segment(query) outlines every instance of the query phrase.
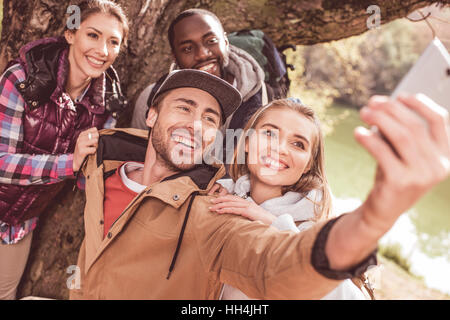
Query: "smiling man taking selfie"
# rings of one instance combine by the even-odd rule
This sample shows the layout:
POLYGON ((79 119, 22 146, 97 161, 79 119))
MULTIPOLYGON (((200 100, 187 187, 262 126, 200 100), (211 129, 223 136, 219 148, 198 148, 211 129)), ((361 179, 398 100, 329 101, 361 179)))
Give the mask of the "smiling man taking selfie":
POLYGON ((342 280, 358 276, 374 263, 377 242, 392 226, 398 217, 432 187, 449 176, 450 145, 448 112, 421 97, 406 96, 394 102, 383 97, 373 97, 361 114, 363 121, 380 128, 395 150, 379 136, 361 128, 356 131, 356 139, 371 153, 378 163, 378 170, 373 188, 365 202, 353 212, 315 225, 302 233, 281 232, 270 226, 235 215, 219 215, 209 211, 213 197, 207 194, 224 172, 224 165, 210 166, 201 162, 202 154, 214 139, 213 130, 218 130, 224 119, 240 105, 241 98, 237 90, 220 78, 200 70, 181 70, 170 73, 154 96, 146 121, 151 131, 131 129, 102 130, 97 153, 89 158, 82 170, 86 178, 85 238, 81 247, 78 261, 82 288, 71 290, 71 299, 219 299, 225 282, 254 299, 319 299, 335 288, 342 280), (429 130, 417 114, 426 117, 429 130))

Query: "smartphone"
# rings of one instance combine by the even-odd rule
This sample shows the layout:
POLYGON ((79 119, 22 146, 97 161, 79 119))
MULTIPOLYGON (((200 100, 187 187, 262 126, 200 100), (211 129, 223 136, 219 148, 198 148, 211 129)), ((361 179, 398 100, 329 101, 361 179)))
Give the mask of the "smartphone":
MULTIPOLYGON (((414 94, 423 93, 435 102, 450 111, 450 55, 442 43, 438 38, 434 38, 416 62, 399 83, 391 95, 391 99, 395 99, 400 93, 414 94)), ((371 131, 378 133, 386 141, 390 144, 384 136, 380 132, 376 126, 372 126, 371 131)), ((391 148, 394 149, 391 144, 391 148)))
POLYGON ((390 97, 394 99, 402 92, 411 94, 422 93, 430 98, 439 105, 450 110, 450 55, 442 43, 438 38, 434 38, 417 61, 400 82, 390 97))

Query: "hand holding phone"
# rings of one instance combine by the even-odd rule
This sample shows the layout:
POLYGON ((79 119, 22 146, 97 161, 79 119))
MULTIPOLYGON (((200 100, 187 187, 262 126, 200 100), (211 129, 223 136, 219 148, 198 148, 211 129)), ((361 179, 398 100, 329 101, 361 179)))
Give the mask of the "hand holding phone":
MULTIPOLYGON (((442 43, 438 38, 434 38, 417 61, 400 82, 392 94, 390 99, 396 99, 401 94, 417 94, 422 93, 439 105, 450 111, 450 55, 442 43)), ((390 144, 376 126, 372 126, 371 131, 380 134, 387 143, 390 144)))

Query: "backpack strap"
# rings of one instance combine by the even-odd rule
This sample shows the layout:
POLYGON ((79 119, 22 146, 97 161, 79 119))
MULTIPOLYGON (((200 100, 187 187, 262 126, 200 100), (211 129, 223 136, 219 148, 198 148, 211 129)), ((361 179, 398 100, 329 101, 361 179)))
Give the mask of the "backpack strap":
POLYGON ((264 106, 269 103, 267 89, 266 84, 263 79, 262 81, 261 79, 262 93, 262 106, 264 106))
POLYGON ((105 107, 116 120, 121 116, 128 106, 128 102, 121 89, 120 82, 118 75, 115 69, 111 65, 105 72, 106 77, 105 100, 105 107))

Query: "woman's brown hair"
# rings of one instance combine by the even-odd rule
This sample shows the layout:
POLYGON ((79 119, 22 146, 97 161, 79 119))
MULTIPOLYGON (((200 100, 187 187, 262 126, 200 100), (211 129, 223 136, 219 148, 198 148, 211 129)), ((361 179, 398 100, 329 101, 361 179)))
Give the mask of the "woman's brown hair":
MULTIPOLYGON (((80 23, 86 20, 91 15, 100 13, 110 15, 114 17, 121 23, 123 30, 123 38, 122 43, 126 48, 127 44, 129 31, 129 23, 127 18, 123 10, 120 5, 109 0, 83 0, 76 3, 72 4, 75 5, 80 9, 80 23)), ((70 30, 66 25, 65 30, 70 30)))
POLYGON ((311 169, 304 173, 296 183, 292 185, 282 187, 283 194, 289 191, 301 193, 306 196, 312 190, 319 190, 321 194, 315 199, 308 199, 315 203, 315 221, 328 218, 331 211, 331 195, 325 172, 324 145, 324 141, 319 122, 313 110, 299 102, 292 99, 279 99, 272 102, 258 110, 250 119, 244 129, 243 133, 239 139, 229 170, 230 175, 234 181, 244 175, 249 173, 247 160, 248 156, 245 151, 245 144, 249 134, 253 131, 264 114, 269 110, 286 108, 297 112, 313 122, 316 128, 316 134, 311 144, 311 153, 310 162, 307 166, 311 169))

